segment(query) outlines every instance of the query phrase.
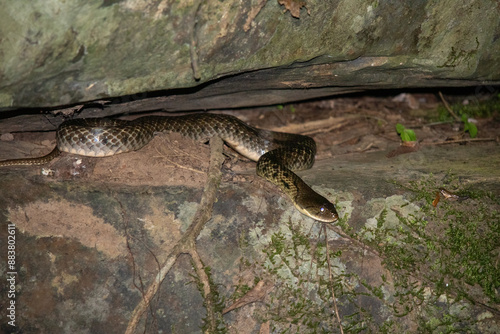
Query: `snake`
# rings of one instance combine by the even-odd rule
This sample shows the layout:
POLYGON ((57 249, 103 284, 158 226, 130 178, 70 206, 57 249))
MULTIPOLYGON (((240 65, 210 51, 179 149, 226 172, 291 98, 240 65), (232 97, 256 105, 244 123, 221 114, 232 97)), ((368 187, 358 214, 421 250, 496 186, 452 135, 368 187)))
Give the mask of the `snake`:
POLYGON ((130 120, 106 118, 83 118, 67 120, 60 125, 56 132, 56 147, 47 155, 40 157, 0 161, 0 166, 33 165, 46 164, 63 152, 84 156, 104 157, 137 150, 149 143, 156 134, 175 132, 197 141, 206 142, 214 136, 218 136, 230 147, 243 156, 256 162, 256 173, 276 186, 288 196, 298 211, 320 222, 330 223, 338 220, 338 215, 334 204, 307 185, 294 171, 310 169, 314 163, 316 152, 316 143, 311 137, 297 134, 278 132, 256 128, 231 115, 203 113, 178 116, 145 116, 130 120))

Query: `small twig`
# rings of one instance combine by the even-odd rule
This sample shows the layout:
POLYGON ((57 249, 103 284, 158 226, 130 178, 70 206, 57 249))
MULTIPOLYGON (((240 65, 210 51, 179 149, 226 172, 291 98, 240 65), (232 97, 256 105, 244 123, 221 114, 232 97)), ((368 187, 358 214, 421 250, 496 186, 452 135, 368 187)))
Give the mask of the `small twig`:
MULTIPOLYGON (((136 289, 140 292, 143 298, 145 298, 144 290, 144 282, 140 273, 138 272, 137 265, 129 240, 130 237, 138 241, 143 241, 129 234, 128 229, 129 226, 126 211, 124 207, 122 202, 115 196, 113 196, 117 202, 120 207, 121 215, 123 223, 126 236, 126 246, 130 256, 132 262, 133 276, 133 284, 136 289), (136 277, 138 278, 140 286, 136 283, 136 277)), ((157 257, 152 250, 143 243, 147 250, 153 257, 159 269, 160 268, 160 264, 157 257)), ((153 313, 151 302, 148 305, 148 306, 152 315, 154 316, 154 311, 153 313)), ((110 188, 106 186, 109 193, 112 193, 110 188)))
POLYGON ((336 298, 334 292, 333 282, 333 278, 329 254, 328 241, 328 234, 326 228, 326 224, 323 224, 323 227, 325 235, 326 255, 328 266, 329 277, 330 283, 331 292, 333 301, 334 309, 336 316, 337 320, 339 324, 341 334, 344 334, 343 329, 336 301, 336 298))
POLYGON ((411 128, 416 129, 420 128, 436 126, 446 124, 455 123, 452 121, 439 121, 441 122, 436 122, 424 124, 415 125, 411 126, 411 128))
POLYGON ((210 330, 207 332, 215 332, 216 326, 216 316, 214 310, 214 306, 212 302, 210 294, 211 294, 210 285, 209 279, 204 269, 204 265, 198 253, 194 247, 189 253, 192 259, 194 266, 195 273, 203 287, 203 298, 205 299, 205 303, 208 321, 210 330))
POLYGON ((315 121, 303 122, 299 124, 289 124, 285 126, 277 127, 270 128, 269 130, 280 132, 300 133, 306 135, 313 135, 313 134, 329 132, 336 129, 341 128, 347 124, 347 123, 355 118, 361 118, 357 115, 352 116, 338 117, 330 117, 326 119, 316 120, 315 121))
POLYGON ((375 250, 356 239, 351 237, 342 231, 339 227, 330 225, 329 224, 325 224, 325 229, 327 225, 329 227, 328 228, 332 230, 343 238, 348 240, 354 244, 367 251, 379 257, 380 257, 380 254, 375 250))
POLYGON ((240 308, 246 305, 264 300, 267 295, 274 287, 274 285, 271 281, 261 280, 249 291, 243 296, 237 299, 234 303, 227 307, 222 311, 222 314, 225 314, 235 309, 240 308))
POLYGON ((451 108, 441 92, 442 91, 439 91, 439 95, 444 105, 447 110, 453 117, 456 121, 461 121, 461 120, 454 112, 451 108))
MULTIPOLYGON (((188 157, 192 159, 194 159, 202 163, 206 161, 206 158, 193 153, 189 152, 189 148, 185 147, 185 149, 178 149, 179 145, 173 145, 171 141, 166 138, 165 137, 164 142, 167 146, 168 144, 169 150, 170 150, 174 152, 173 156, 178 157, 188 157)), ((193 140, 189 140, 194 143, 195 141, 193 140)))
POLYGON ((456 143, 472 142, 489 141, 495 141, 498 139, 494 138, 469 138, 467 139, 462 139, 445 141, 433 143, 427 143, 423 144, 424 146, 437 145, 442 145, 456 143))
POLYGON ((167 167, 176 167, 187 170, 197 173, 201 174, 205 174, 205 172, 200 170, 188 167, 177 163, 170 159, 156 148, 155 149, 161 158, 166 160, 172 164, 174 165, 172 166, 164 166, 167 167))

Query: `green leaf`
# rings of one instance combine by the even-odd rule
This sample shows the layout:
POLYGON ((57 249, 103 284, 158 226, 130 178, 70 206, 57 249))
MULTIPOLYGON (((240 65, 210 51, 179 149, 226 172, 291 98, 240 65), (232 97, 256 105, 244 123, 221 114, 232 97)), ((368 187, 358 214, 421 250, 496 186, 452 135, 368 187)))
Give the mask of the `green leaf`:
POLYGON ((396 126, 396 129, 401 138, 402 141, 405 142, 412 141, 416 141, 416 136, 413 130, 407 129, 401 124, 399 122, 396 126))
POLYGON ((401 136, 401 140, 404 142, 412 141, 410 139, 410 137, 406 131, 402 133, 401 136))
POLYGON ((408 141, 416 141, 416 136, 413 130, 407 129, 405 131, 406 134, 407 132, 409 139, 408 141))
POLYGON ((471 138, 475 138, 477 135, 478 131, 476 125, 474 123, 470 123, 468 122, 465 124, 464 131, 468 131, 471 138))
POLYGON ((405 128, 402 124, 398 123, 397 122, 396 127, 397 133, 401 135, 404 132, 405 128))

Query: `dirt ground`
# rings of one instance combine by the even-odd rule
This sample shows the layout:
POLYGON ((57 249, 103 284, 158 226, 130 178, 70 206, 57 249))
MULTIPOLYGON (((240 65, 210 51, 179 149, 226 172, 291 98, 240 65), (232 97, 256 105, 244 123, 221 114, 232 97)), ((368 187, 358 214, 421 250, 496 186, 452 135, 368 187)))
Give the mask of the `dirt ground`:
MULTIPOLYGON (((2 211, 18 228, 26 245, 31 244, 37 256, 27 254, 25 260, 28 264, 30 257, 51 268, 43 277, 24 282, 24 296, 45 304, 42 310, 31 305, 23 308, 25 327, 34 326, 28 315, 34 319, 47 317, 46 311, 56 320, 61 317, 80 317, 59 304, 84 299, 82 322, 88 328, 91 319, 94 332, 105 332, 107 321, 115 321, 120 331, 125 328, 134 308, 145 294, 146 288, 186 230, 200 199, 199 193, 207 180, 210 155, 209 146, 174 135, 158 135, 150 144, 138 151, 106 158, 86 158, 64 154, 44 167, 14 167, 3 170, 2 211), (164 186, 180 190, 173 195, 187 209, 183 211, 165 193, 164 186), (110 296, 104 305, 99 300, 103 288, 110 296), (91 313, 88 309, 101 310, 105 317, 91 313), (76 262, 72 254, 79 254, 76 262), (76 294, 67 287, 75 287, 76 294)), ((214 112, 231 114, 256 127, 277 131, 299 133, 313 137, 318 146, 316 167, 302 174, 305 181, 329 198, 336 196, 339 202, 370 203, 369 195, 360 188, 330 190, 327 184, 314 184, 328 177, 332 183, 343 175, 329 176, 331 169, 348 174, 349 164, 330 166, 332 161, 350 161, 358 166, 378 160, 389 166, 405 156, 424 154, 432 147, 449 147, 451 157, 454 148, 474 146, 498 156, 500 140, 500 98, 497 93, 486 96, 465 90, 455 94, 445 93, 443 97, 450 106, 445 108, 439 93, 420 91, 353 95, 287 105, 252 109, 224 110, 214 112), (414 131, 417 141, 403 145, 395 127, 398 123, 414 131), (474 138, 463 129, 467 122, 475 125, 478 131, 474 138), (488 108, 471 108, 482 104, 489 100, 488 108), (465 122, 461 118, 464 112, 470 113, 465 122)), ((255 274, 236 255, 254 237, 262 244, 280 219, 280 211, 290 212, 290 222, 301 217, 278 190, 255 175, 255 164, 225 146, 220 197, 225 199, 197 240, 202 257, 212 268, 218 285, 225 287, 227 293, 244 282, 252 287, 255 274), (243 223, 237 225, 231 217, 240 217, 243 223)), ((184 277, 176 270, 165 285, 172 289, 161 294, 167 300, 161 303, 159 297, 144 327, 144 332, 167 325, 181 328, 179 332, 198 332, 201 320, 174 323, 175 315, 162 320, 162 312, 168 312, 168 307, 190 311, 193 315, 204 311, 204 301, 191 296, 178 299, 169 299, 176 291, 184 289, 190 276, 184 277)), ((50 152, 54 144, 54 132, 1 134, 0 160, 36 156, 50 152)), ((345 236, 335 241, 335 246, 344 251, 346 263, 365 272, 368 283, 381 284, 384 271, 381 259, 374 253, 348 249, 354 241, 345 236)), ((250 310, 230 316, 232 334, 248 327, 250 332, 273 332, 268 322, 260 323, 249 316, 250 310)), ((180 257, 178 261, 180 269, 188 273, 194 264, 180 257)), ((362 222, 366 221, 364 208, 350 216, 362 222)), ((262 280, 260 301, 270 292, 264 286, 270 282, 262 280)), ((375 191, 388 198, 393 197, 384 193, 384 185, 376 184, 375 191)), ((76 320, 64 324, 66 330, 79 328, 76 320)), ((37 272, 40 265, 35 262, 25 266, 37 272)), ((411 332, 416 322, 405 322, 405 329, 411 332)), ((313 221, 303 225, 316 232, 313 221)), ((487 306, 497 320, 499 311, 487 306)), ((38 325, 47 330, 50 325, 38 325)), ((273 282, 277 292, 279 283, 273 282)), ((500 189, 492 189, 499 195, 500 189)), ((201 283, 211 284, 208 279, 201 283)))
MULTIPOLYGON (((213 112, 231 114, 256 127, 276 131, 297 133, 312 136, 318 145, 317 161, 347 154, 360 154, 394 148, 389 157, 416 151, 422 146, 453 145, 486 145, 496 147, 500 141, 500 101, 490 109, 489 115, 478 117, 471 116, 470 121, 480 130, 474 139, 465 131, 463 122, 454 120, 451 114, 447 113, 437 92, 416 92, 407 93, 380 93, 376 95, 356 95, 280 106, 251 109, 227 110, 213 112), (415 132, 417 140, 416 146, 397 147, 402 141, 395 128, 398 123, 415 132)), ((130 185, 145 184, 155 185, 180 184, 199 188, 205 180, 204 175, 207 168, 208 148, 176 134, 159 136, 140 151, 104 159, 85 159, 74 161, 72 169, 65 172, 69 178, 84 175, 98 181, 125 183, 130 185)), ((53 132, 21 133, 1 135, 0 160, 35 156, 39 156, 49 152, 55 144, 53 132)), ((466 94, 463 90, 461 94, 446 96, 449 104, 468 106, 478 105, 486 100, 497 99, 493 94, 488 95, 466 94)), ((227 149, 227 155, 232 158, 227 167, 238 168, 233 174, 251 174, 253 163, 246 164, 246 159, 227 149), (240 166, 232 166, 237 161, 241 161, 240 166)), ((128 116, 124 119, 131 119, 138 116, 128 116)))

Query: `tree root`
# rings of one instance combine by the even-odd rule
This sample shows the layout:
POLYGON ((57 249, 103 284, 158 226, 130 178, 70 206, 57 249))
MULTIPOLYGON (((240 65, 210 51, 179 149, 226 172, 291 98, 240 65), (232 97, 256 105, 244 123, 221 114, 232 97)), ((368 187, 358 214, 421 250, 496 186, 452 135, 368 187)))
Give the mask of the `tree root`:
MULTIPOLYGON (((203 286, 205 296, 210 296, 210 288, 208 278, 202 268, 197 268, 201 263, 196 247, 195 241, 207 221, 211 218, 213 206, 216 199, 216 195, 222 176, 221 168, 224 158, 222 153, 223 147, 223 143, 220 138, 215 137, 210 140, 211 155, 210 156, 210 164, 207 181, 206 182, 200 204, 191 224, 179 241, 175 245, 165 261, 162 264, 155 278, 144 294, 140 303, 134 309, 125 333, 130 334, 134 333, 143 315, 148 308, 149 304, 158 291, 161 284, 180 254, 189 254, 197 265, 195 269, 198 276, 203 286)), ((212 314, 211 303, 207 302, 207 314, 212 314)))

